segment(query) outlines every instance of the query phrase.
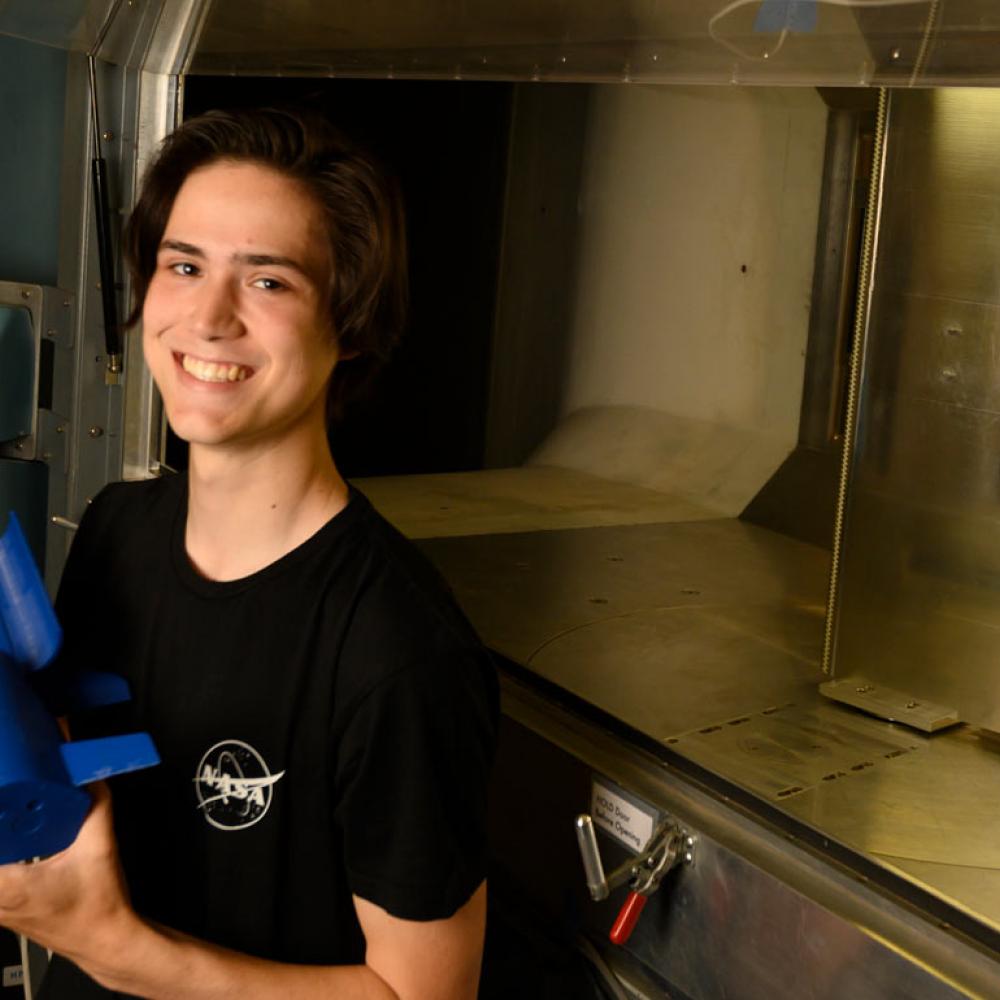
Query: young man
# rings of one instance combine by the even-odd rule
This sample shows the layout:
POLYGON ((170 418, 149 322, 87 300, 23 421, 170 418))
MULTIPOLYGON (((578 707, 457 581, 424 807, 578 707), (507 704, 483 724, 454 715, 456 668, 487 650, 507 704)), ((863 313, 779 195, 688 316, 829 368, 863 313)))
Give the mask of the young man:
POLYGON ((371 163, 322 123, 281 111, 257 111, 195 118, 169 137, 147 178, 125 240, 142 318, 144 351, 174 431, 191 444, 187 475, 108 487, 93 501, 75 540, 57 605, 66 631, 65 664, 105 665, 130 680, 132 702, 73 721, 74 737, 147 728, 163 757, 159 768, 118 779, 102 791, 76 843, 62 854, 32 865, 0 867, 0 920, 57 953, 42 995, 56 999, 117 994, 154 998, 472 998, 476 992, 485 918, 484 845, 486 788, 496 724, 496 681, 484 650, 428 565, 340 476, 327 446, 327 416, 388 352, 398 333, 405 291, 401 212, 371 163))

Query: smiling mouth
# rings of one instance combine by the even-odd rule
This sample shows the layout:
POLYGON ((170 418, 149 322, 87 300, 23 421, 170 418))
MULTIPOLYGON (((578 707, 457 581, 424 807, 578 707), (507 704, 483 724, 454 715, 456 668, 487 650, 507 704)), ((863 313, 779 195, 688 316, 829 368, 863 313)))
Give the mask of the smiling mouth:
POLYGON ((214 362, 201 359, 185 354, 174 354, 183 370, 197 380, 201 382, 212 383, 227 383, 244 381, 253 375, 254 369, 239 364, 227 362, 214 362))

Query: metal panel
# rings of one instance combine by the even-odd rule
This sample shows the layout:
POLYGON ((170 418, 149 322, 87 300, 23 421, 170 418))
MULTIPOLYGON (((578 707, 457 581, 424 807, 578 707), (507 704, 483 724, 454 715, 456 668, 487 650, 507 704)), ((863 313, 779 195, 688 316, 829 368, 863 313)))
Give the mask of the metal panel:
POLYGON ((865 4, 863 20, 846 4, 771 4, 762 6, 754 0, 725 4, 717 0, 652 3, 553 0, 401 2, 389 0, 363 4, 329 4, 319 0, 247 0, 237 5, 217 2, 212 8, 191 69, 195 73, 425 77, 604 81, 866 85, 1000 79, 997 45, 1000 16, 991 0, 952 0, 948 3, 865 4), (795 22, 795 6, 816 12, 815 24, 795 22))
MULTIPOLYGON (((644 735, 810 826, 824 838, 851 848, 890 870, 904 873, 986 925, 1000 928, 1000 856, 992 846, 1000 820, 1000 805, 988 789, 1000 787, 1000 757, 976 732, 964 729, 927 736, 827 701, 818 691, 829 553, 743 522, 722 520, 422 540, 420 544, 442 570, 481 636, 501 653, 644 735), (966 868, 976 868, 977 879, 961 876, 966 868)), ((872 615, 885 629, 885 612, 880 605, 872 615)))
POLYGON ((1000 179, 1000 91, 952 91, 892 94, 878 253, 865 349, 837 605, 834 674, 859 674, 920 699, 956 707, 964 720, 1000 730, 1000 533, 997 529, 1000 477, 1000 179))
MULTIPOLYGON (((493 846, 504 868, 517 868, 522 892, 549 912, 551 921, 579 922, 600 943, 622 901, 622 890, 598 905, 588 900, 580 861, 571 845, 573 814, 588 808, 590 776, 601 773, 675 818, 695 836, 694 862, 677 870, 650 901, 626 949, 668 983, 667 992, 704 1000, 738 997, 742 1000, 811 997, 820 1000, 907 1000, 965 996, 994 997, 1000 971, 996 958, 837 865, 832 865, 768 825, 747 817, 601 728, 569 715, 519 685, 507 682, 504 691, 504 727, 493 806, 493 846)), ((609 840, 601 844, 608 868, 625 857, 609 840)))

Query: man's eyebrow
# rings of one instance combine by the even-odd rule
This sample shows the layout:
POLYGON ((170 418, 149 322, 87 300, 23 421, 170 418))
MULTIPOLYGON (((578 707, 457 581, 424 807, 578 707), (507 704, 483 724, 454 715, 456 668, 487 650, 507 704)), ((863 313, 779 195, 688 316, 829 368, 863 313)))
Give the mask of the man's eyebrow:
MULTIPOLYGON (((307 267, 293 258, 284 255, 261 253, 234 253, 230 259, 236 263, 252 266, 267 266, 286 267, 294 270, 309 278, 313 277, 307 267)), ((173 239, 163 239, 160 244, 160 250, 171 250, 192 256, 202 258, 206 256, 205 252, 195 245, 173 239)))
POLYGON ((290 268, 299 272, 306 277, 311 277, 310 273, 305 266, 294 259, 286 256, 269 254, 239 253, 232 255, 231 259, 235 262, 255 266, 277 266, 290 268))
POLYGON ((205 256, 204 251, 194 245, 184 242, 172 239, 163 239, 159 246, 159 250, 172 250, 194 256, 201 257, 205 256))

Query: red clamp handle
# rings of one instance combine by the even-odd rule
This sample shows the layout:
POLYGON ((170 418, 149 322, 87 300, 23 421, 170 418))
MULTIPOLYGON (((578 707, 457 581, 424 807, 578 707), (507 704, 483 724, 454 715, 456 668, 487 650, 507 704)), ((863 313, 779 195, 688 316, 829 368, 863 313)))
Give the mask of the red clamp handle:
POLYGON ((646 904, 648 897, 637 892, 631 891, 621 909, 609 935, 611 942, 616 945, 622 945, 626 943, 631 935, 646 904))

